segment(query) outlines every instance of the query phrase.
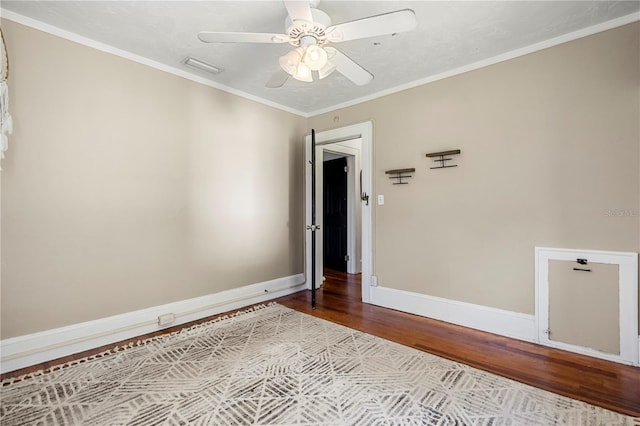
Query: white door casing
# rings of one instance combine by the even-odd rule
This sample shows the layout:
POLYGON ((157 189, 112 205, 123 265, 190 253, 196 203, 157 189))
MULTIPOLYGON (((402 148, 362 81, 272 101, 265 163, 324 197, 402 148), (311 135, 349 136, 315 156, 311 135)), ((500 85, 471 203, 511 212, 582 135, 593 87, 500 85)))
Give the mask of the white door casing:
MULTIPOLYGON (((335 141, 344 141, 352 139, 361 138, 361 149, 362 185, 360 191, 370 195, 372 191, 372 122, 369 121, 336 129, 316 133, 316 143, 320 144, 335 141)), ((367 203, 361 200, 361 232, 362 240, 361 244, 362 250, 362 300, 367 304, 370 300, 370 293, 371 277, 373 268, 372 261, 372 204, 370 199, 367 203)), ((305 139, 305 227, 311 223, 311 136, 307 135, 305 139)), ((311 230, 305 230, 305 273, 307 289, 311 289, 311 230)), ((319 287, 322 282, 322 228, 316 237, 316 286, 319 287)), ((318 150, 316 156, 316 167, 322 168, 322 155, 318 155, 318 150)), ((321 173, 316 175, 316 190, 322 187, 322 180, 317 177, 322 176, 321 173)), ((317 214, 317 219, 322 215, 317 214)), ((317 199, 320 198, 317 191, 317 199)))

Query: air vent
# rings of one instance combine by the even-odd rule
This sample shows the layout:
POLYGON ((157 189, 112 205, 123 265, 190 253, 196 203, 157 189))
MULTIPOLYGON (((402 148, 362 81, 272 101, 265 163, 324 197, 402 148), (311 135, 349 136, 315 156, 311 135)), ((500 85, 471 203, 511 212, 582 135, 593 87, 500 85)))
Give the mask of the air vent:
POLYGON ((222 73, 223 69, 207 63, 198 59, 192 57, 188 57, 184 62, 184 64, 193 68, 209 73, 213 74, 217 74, 222 73))

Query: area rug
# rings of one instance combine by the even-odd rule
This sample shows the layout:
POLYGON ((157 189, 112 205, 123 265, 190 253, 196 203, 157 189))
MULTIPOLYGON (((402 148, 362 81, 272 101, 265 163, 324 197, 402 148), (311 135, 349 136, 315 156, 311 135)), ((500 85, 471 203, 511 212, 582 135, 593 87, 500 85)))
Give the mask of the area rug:
POLYGON ((154 338, 48 371, 23 380, 11 379, 2 383, 0 399, 0 424, 5 426, 33 424, 56 425, 350 425, 634 425, 634 419, 607 410, 541 390, 298 312, 277 304, 270 304, 167 335, 154 338))

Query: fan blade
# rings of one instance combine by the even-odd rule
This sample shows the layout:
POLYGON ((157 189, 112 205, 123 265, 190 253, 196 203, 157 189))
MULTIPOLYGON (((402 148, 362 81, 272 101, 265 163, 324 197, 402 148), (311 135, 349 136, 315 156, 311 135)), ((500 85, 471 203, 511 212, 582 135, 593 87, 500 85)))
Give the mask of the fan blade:
POLYGON ((289 16, 292 22, 299 20, 305 20, 303 21, 313 22, 313 18, 311 12, 310 3, 308 0, 306 1, 284 0, 284 4, 287 10, 289 16))
POLYGON ((289 41, 289 36, 282 34, 258 33, 224 32, 207 32, 206 31, 198 33, 198 37, 202 42, 209 43, 285 43, 289 41))
POLYGON ((352 21, 328 27, 326 31, 329 41, 334 42, 340 42, 357 39, 384 35, 413 30, 416 26, 417 22, 414 11, 409 9, 406 9, 352 21))
POLYGON ((324 49, 334 51, 331 61, 336 65, 336 70, 352 81, 357 85, 364 85, 368 83, 373 79, 373 75, 367 71, 358 64, 338 50, 329 46, 324 49))
POLYGON ((280 68, 275 72, 266 84, 266 88, 278 88, 283 86, 289 78, 289 74, 280 68))

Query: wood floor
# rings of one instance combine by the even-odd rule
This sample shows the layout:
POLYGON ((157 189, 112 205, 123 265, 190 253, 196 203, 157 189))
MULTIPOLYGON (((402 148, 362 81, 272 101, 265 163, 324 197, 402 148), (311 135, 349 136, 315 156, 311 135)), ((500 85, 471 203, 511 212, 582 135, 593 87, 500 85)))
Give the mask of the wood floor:
MULTIPOLYGON (((361 296, 360 276, 325 271, 327 279, 323 287, 316 292, 317 305, 315 310, 310 309, 311 291, 303 291, 274 300, 296 310, 390 340, 553 392, 636 417, 640 417, 640 369, 507 338, 405 313, 362 303, 361 296)), ((1 379, 19 376, 103 352, 117 345, 113 344, 12 372, 3 374, 1 379)), ((174 331, 192 323, 128 340, 134 342, 139 339, 174 331)), ((196 322, 204 322, 212 318, 206 318, 196 322)), ((117 344, 123 347, 127 341, 117 344)))
POLYGON ((360 276, 325 270, 326 281, 323 287, 316 292, 317 304, 314 310, 310 309, 311 291, 298 292, 275 300, 279 303, 293 309, 427 352, 462 363, 540 388, 632 416, 640 416, 640 368, 628 366, 525 342, 367 304, 361 302, 360 276))

